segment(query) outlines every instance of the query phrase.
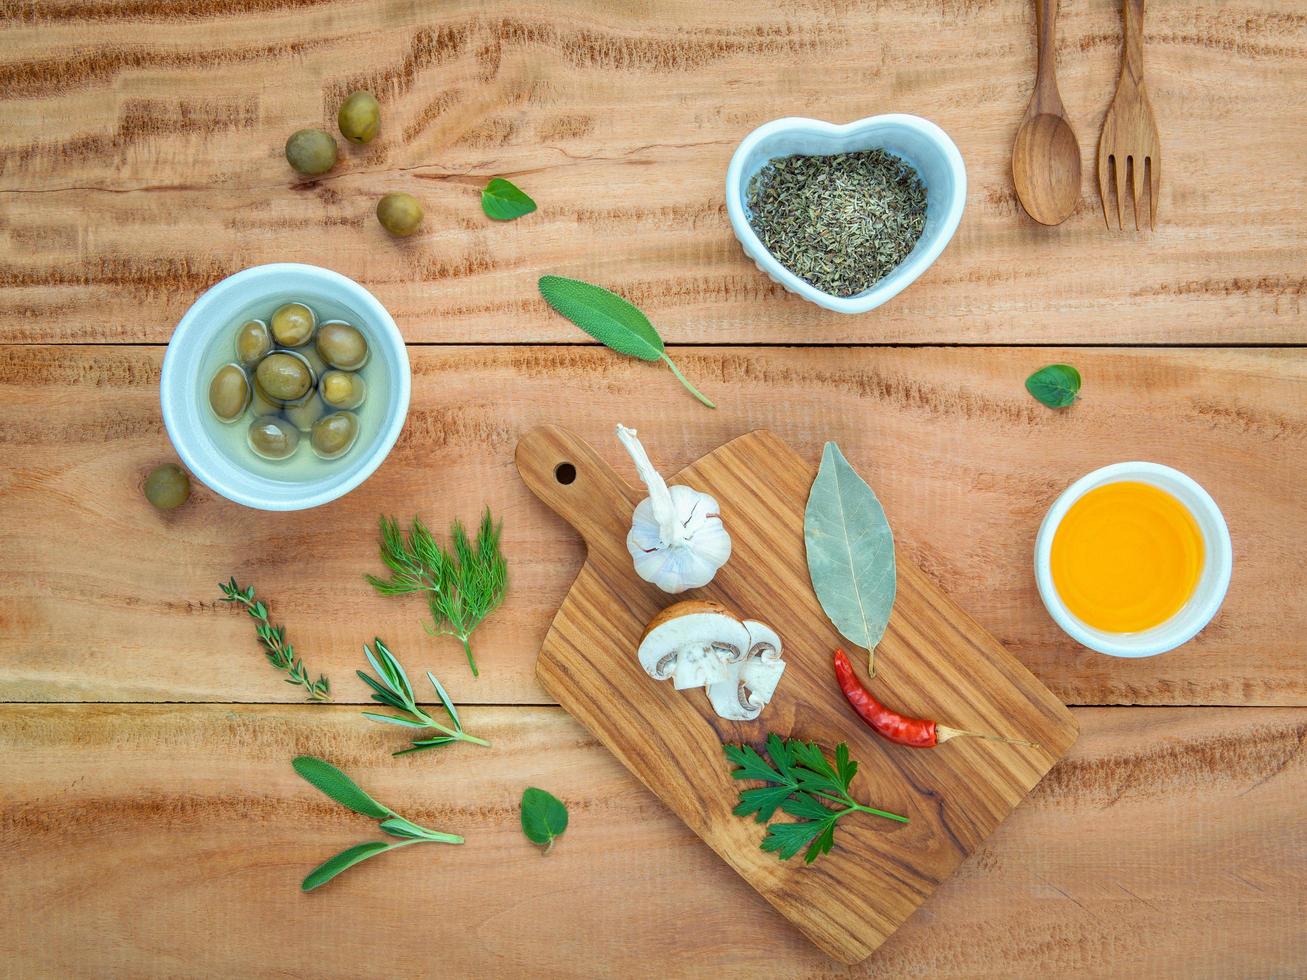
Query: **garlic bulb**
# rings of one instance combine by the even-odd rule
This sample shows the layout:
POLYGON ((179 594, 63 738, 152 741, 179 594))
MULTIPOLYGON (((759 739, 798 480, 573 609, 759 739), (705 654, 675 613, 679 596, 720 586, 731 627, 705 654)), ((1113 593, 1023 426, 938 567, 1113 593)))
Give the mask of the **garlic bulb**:
POLYGON ((666 592, 674 594, 707 585, 731 554, 731 539, 722 523, 717 502, 712 496, 681 485, 669 487, 655 469, 633 430, 618 424, 616 430, 617 436, 630 455, 650 495, 636 507, 627 543, 638 576, 666 592))
POLYGON ((757 621, 742 621, 719 603, 703 600, 679 601, 655 617, 646 628, 637 653, 642 668, 657 681, 671 679, 676 690, 704 687, 715 712, 724 719, 735 721, 755 720, 770 700, 785 668, 779 636, 769 627, 757 621))

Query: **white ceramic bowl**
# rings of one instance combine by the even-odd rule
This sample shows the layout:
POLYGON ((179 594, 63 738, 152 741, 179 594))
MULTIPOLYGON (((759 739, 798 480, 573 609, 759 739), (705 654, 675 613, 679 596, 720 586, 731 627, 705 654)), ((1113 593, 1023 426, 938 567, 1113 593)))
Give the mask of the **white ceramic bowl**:
POLYGON ((230 500, 259 510, 286 511, 316 507, 344 495, 369 477, 387 456, 402 429, 409 405, 411 383, 409 362, 404 342, 391 316, 374 296, 357 283, 333 271, 311 265, 284 263, 249 267, 221 281, 200 296, 181 319, 172 336, 165 355, 161 377, 162 414, 169 437, 187 469, 205 485, 230 500), (205 356, 218 333, 233 331, 236 318, 248 316, 251 307, 269 308, 293 300, 322 303, 345 310, 368 336, 372 358, 378 361, 388 377, 389 400, 381 427, 369 444, 359 443, 342 463, 310 481, 281 481, 258 475, 234 463, 215 445, 199 414, 208 382, 200 377, 205 356))
POLYGON ((731 224, 747 255, 776 283, 822 307, 846 314, 864 313, 884 304, 917 279, 940 255, 956 231, 965 206, 967 182, 964 162, 955 144, 940 127, 918 116, 886 113, 839 126, 815 119, 796 117, 777 119, 756 129, 743 140, 730 160, 726 181, 726 203, 731 224), (908 258, 871 288, 851 297, 837 297, 817 288, 784 267, 764 246, 749 224, 746 198, 749 181, 770 159, 792 155, 827 155, 881 148, 903 159, 917 170, 927 190, 927 215, 924 231, 908 258))
POLYGON ((1069 636, 1093 650, 1114 656, 1132 658, 1148 657, 1172 650, 1193 638, 1216 614, 1226 594, 1232 572, 1232 549, 1226 521, 1212 497, 1190 477, 1168 466, 1146 462, 1124 462, 1097 469, 1073 483, 1051 506, 1038 532, 1035 548, 1035 571, 1039 593, 1050 615, 1069 636), (1204 540, 1204 565, 1193 596, 1174 616, 1158 626, 1136 633, 1112 633, 1089 627, 1071 613, 1058 594, 1052 580, 1050 556, 1054 533, 1072 505, 1088 492, 1104 485, 1126 481, 1139 482, 1160 488, 1179 500, 1194 517, 1204 540))

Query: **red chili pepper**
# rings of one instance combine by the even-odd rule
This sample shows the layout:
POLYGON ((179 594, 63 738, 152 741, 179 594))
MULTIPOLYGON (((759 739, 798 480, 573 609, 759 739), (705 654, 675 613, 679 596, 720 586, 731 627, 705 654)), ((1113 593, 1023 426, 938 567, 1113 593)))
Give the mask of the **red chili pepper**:
POLYGON ((835 650, 834 665, 837 680, 846 698, 857 714, 878 734, 894 743, 916 748, 930 748, 950 739, 961 736, 974 737, 1036 747, 1037 743, 991 735, 960 730, 939 724, 933 720, 909 717, 890 709, 876 699, 856 677, 850 660, 843 650, 835 650))

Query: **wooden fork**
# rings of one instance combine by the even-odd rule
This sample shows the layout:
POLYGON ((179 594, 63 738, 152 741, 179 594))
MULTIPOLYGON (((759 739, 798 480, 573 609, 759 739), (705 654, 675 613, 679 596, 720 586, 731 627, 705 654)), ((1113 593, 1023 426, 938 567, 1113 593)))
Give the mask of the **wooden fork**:
POLYGON ((1160 140, 1153 113, 1145 88, 1143 66, 1143 20, 1145 0, 1124 0, 1124 45, 1122 69, 1115 95, 1104 120, 1098 150, 1097 166, 1099 186, 1105 220, 1109 229, 1113 229, 1109 205, 1109 173, 1115 178, 1118 229, 1124 230, 1124 206, 1127 189, 1126 178, 1128 170, 1133 187, 1136 231, 1140 228, 1145 168, 1148 172, 1150 228, 1155 228, 1160 184, 1161 156, 1160 140))

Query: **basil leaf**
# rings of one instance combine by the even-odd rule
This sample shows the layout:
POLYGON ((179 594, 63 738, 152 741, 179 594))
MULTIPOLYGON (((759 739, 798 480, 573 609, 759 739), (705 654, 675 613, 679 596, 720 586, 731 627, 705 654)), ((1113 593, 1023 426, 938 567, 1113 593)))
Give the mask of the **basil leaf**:
POLYGON ((298 774, 330 798, 357 813, 378 819, 392 816, 392 811, 375 801, 340 770, 322 760, 309 756, 299 756, 291 763, 298 774))
POLYGON ((547 852, 552 846, 554 839, 563 834, 568 824, 568 812, 564 804, 550 793, 534 787, 529 787, 524 791, 521 803, 521 822, 523 831, 527 838, 535 844, 544 845, 547 852))
POLYGON ((896 567, 892 532, 882 507, 874 492, 850 465, 834 442, 828 442, 806 507, 804 527, 807 562, 812 583, 822 609, 846 640, 871 652, 880 641, 889 621, 896 593, 896 567))
POLYGON ((323 885, 345 870, 377 854, 390 849, 393 845, 384 841, 371 841, 354 846, 332 857, 309 873, 303 881, 301 887, 303 891, 307 892, 323 885))
POLYGON ((666 353, 664 342, 643 312, 620 296, 600 287, 582 281, 552 275, 541 277, 537 285, 543 297, 552 308, 603 344, 618 353, 650 362, 662 360, 692 395, 709 408, 717 407, 684 376, 666 353))
POLYGON ((508 180, 500 178, 493 178, 482 192, 481 201, 484 213, 492 219, 507 221, 531 213, 537 209, 536 203, 527 195, 508 180))
POLYGON ((1071 405, 1075 400, 1081 387, 1081 376, 1076 368, 1065 364, 1052 364, 1035 372, 1026 379, 1026 388, 1035 399, 1048 407, 1059 408, 1071 405))

